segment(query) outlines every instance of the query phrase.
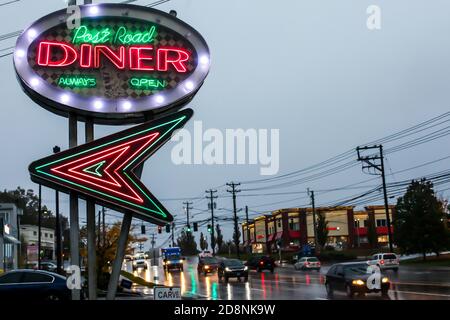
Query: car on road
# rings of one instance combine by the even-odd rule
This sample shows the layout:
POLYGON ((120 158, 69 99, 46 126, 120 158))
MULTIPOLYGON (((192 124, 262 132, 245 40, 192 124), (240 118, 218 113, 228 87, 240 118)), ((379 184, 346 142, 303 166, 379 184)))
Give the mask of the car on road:
POLYGON ((184 268, 184 257, 181 256, 181 249, 178 247, 170 247, 168 248, 163 248, 161 249, 161 253, 163 260, 163 264, 164 272, 169 272, 174 269, 183 272, 184 268))
POLYGON ((220 263, 219 262, 217 258, 213 257, 202 257, 201 259, 200 257, 197 266, 197 270, 199 274, 203 273, 205 276, 209 273, 211 273, 216 272, 220 263))
MULTIPOLYGON (((48 261, 42 261, 41 264, 41 268, 39 269, 51 272, 56 272, 57 268, 57 266, 55 263, 48 261)), ((37 270, 38 268, 38 262, 31 262, 26 265, 26 269, 30 269, 37 270)))
POLYGON ((381 292, 382 296, 387 296, 390 285, 389 279, 380 273, 373 273, 372 267, 365 262, 349 262, 345 263, 339 263, 331 266, 326 275, 325 280, 325 285, 328 297, 333 297, 335 291, 341 291, 345 292, 347 296, 351 298, 355 293, 362 295, 369 293, 377 293, 381 292))
POLYGON ((243 264, 240 260, 234 259, 225 259, 219 264, 218 269, 218 275, 219 283, 223 278, 226 284, 227 282, 228 284, 229 278, 237 278, 239 282, 243 278, 246 283, 248 280, 248 267, 243 264))
POLYGON ((321 268, 321 264, 318 258, 314 257, 302 257, 294 264, 294 268, 297 270, 303 270, 301 271, 311 270, 315 270, 319 272, 321 268))
POLYGON ((376 265, 382 270, 391 270, 398 271, 400 263, 399 264, 399 259, 396 254, 392 253, 377 253, 372 256, 372 258, 367 262, 372 265, 376 265))
POLYGON ((67 287, 66 278, 55 273, 42 270, 18 269, 0 275, 0 300, 7 300, 17 299, 24 300, 69 300, 71 297, 71 292, 67 287))
POLYGON ((135 271, 140 268, 146 270, 147 268, 147 264, 144 253, 139 255, 135 255, 135 256, 132 263, 132 267, 133 271, 135 271))
POLYGON ((275 262, 271 257, 267 256, 253 256, 244 264, 249 268, 255 270, 257 270, 257 272, 261 272, 264 270, 268 270, 272 273, 274 272, 275 264, 275 262))

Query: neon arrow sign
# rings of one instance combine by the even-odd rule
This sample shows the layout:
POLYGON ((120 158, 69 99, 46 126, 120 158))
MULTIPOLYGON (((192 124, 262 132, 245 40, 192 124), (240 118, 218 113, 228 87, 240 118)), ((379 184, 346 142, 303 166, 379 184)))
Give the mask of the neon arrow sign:
POLYGON ((187 109, 155 121, 151 121, 106 137, 94 141, 36 161, 31 164, 29 168, 30 174, 33 181, 64 192, 77 191, 81 197, 94 199, 97 203, 102 204, 114 210, 125 212, 130 211, 144 220, 161 225, 165 225, 173 220, 172 216, 141 182, 136 173, 143 163, 147 159, 170 138, 173 131, 180 128, 189 120, 193 113, 191 109, 187 109))

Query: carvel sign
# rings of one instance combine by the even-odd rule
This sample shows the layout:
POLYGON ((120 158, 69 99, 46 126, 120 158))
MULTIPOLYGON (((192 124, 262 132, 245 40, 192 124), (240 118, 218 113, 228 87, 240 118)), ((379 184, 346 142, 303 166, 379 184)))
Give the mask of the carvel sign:
POLYGON ((82 20, 78 27, 68 28, 69 14, 64 10, 52 13, 40 19, 27 28, 18 39, 14 56, 14 64, 22 87, 37 103, 55 113, 66 116, 70 111, 82 117, 92 117, 96 123, 116 124, 137 123, 158 114, 167 113, 179 109, 192 98, 202 85, 210 66, 209 50, 206 43, 200 34, 191 27, 175 17, 160 11, 140 6, 119 4, 80 5, 82 20))

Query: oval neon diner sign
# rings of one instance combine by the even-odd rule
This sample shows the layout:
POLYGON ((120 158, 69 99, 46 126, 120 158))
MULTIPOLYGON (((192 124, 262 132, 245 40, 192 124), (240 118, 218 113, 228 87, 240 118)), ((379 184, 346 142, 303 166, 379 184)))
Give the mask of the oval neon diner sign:
POLYGON ((67 22, 71 15, 64 10, 54 12, 36 21, 21 34, 17 41, 14 54, 14 65, 20 82, 25 91, 32 99, 45 108, 55 113, 66 116, 72 111, 80 117, 90 117, 97 123, 114 124, 137 123, 172 110, 180 108, 191 100, 203 83, 208 73, 210 65, 210 56, 208 47, 202 36, 194 29, 172 15, 153 9, 140 6, 123 4, 98 4, 80 6, 81 14, 81 23, 70 29, 67 22))

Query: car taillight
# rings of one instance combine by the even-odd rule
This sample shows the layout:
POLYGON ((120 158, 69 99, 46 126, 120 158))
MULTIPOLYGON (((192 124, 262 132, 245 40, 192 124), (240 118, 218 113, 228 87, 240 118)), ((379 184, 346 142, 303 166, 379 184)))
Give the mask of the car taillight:
POLYGON ((305 262, 304 265, 309 265, 309 262, 305 262))
POLYGON ((380 264, 384 265, 382 264, 384 264, 384 260, 380 260, 380 264))
POLYGON ((319 262, 317 262, 317 265, 320 266, 322 264, 319 262))
POLYGON ((262 261, 260 261, 260 265, 263 265, 265 263, 262 261))

